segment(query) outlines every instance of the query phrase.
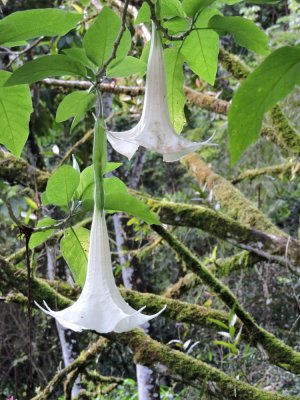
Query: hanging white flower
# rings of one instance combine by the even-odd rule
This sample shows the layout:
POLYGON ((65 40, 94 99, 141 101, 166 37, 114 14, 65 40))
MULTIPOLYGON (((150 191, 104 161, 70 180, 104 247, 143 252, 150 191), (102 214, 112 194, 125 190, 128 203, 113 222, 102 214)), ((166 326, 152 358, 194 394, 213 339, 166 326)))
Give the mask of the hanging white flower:
POLYGON ((168 107, 166 77, 164 62, 163 50, 159 33, 156 31, 155 24, 152 22, 152 36, 151 45, 147 68, 147 74, 144 103, 142 114, 140 120, 136 126, 128 131, 120 132, 108 132, 108 139, 113 148, 130 159, 134 154, 140 145, 149 150, 163 154, 163 160, 169 162, 175 161, 187 154, 200 148, 203 143, 192 142, 177 134, 172 125, 170 118, 168 107))
POLYGON ((158 316, 164 309, 153 315, 146 315, 141 313, 145 307, 137 311, 127 304, 120 294, 115 282, 112 270, 111 256, 107 228, 104 213, 100 213, 95 205, 91 231, 86 280, 80 296, 74 304, 64 310, 58 311, 52 311, 44 301, 46 310, 38 305, 43 311, 53 317, 64 327, 75 331, 90 330, 94 330, 100 333, 105 333, 113 331, 118 332, 125 332, 135 328, 158 316))

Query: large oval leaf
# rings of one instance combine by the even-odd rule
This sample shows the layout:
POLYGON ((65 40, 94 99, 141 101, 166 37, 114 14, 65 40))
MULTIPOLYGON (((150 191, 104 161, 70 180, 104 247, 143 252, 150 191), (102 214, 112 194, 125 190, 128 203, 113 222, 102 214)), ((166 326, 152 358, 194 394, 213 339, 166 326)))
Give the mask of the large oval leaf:
POLYGON ((54 8, 41 9, 16 12, 11 14, 0 21, 0 45, 9 42, 16 42, 16 41, 32 39, 41 36, 60 36, 65 34, 76 26, 76 25, 80 20, 82 16, 79 14, 69 12, 54 8))
POLYGON ((143 60, 133 57, 129 56, 127 56, 120 62, 107 69, 107 76, 110 77, 126 77, 137 74, 142 77, 146 72, 147 65, 146 64, 143 60))
POLYGON ((186 98, 184 92, 184 77, 183 68, 184 58, 180 51, 180 47, 172 47, 164 50, 164 54, 166 69, 169 111, 171 120, 174 127, 177 132, 181 132, 182 129, 185 123, 184 106, 185 106, 186 98))
POLYGON ((22 85, 15 87, 5 87, 4 84, 11 75, 9 72, 4 71, 0 71, 0 143, 2 144, 16 156, 20 156, 22 150, 28 137, 29 131, 29 125, 30 115, 32 111, 32 105, 30 91, 28 85, 22 85))
POLYGON ((86 76, 86 69, 82 63, 74 60, 66 55, 51 55, 49 56, 44 56, 28 62, 14 72, 11 76, 6 83, 7 86, 27 83, 30 84, 41 80, 48 77, 59 76, 86 76))
POLYGON ((101 66, 112 53, 114 43, 117 37, 121 24, 120 18, 108 7, 104 6, 102 10, 99 14, 95 20, 93 24, 88 30, 85 35, 83 40, 83 44, 87 55, 96 65, 101 66))
POLYGON ((49 203, 60 206, 67 206, 71 200, 79 184, 80 180, 80 176, 79 172, 70 166, 66 165, 63 165, 55 171, 49 179, 47 183, 46 192, 47 199, 49 203))
MULTIPOLYGON (((121 180, 116 177, 104 179, 105 197, 105 209, 108 211, 123 211, 140 218, 149 224, 158 224, 160 223, 158 218, 148 207, 144 202, 129 194, 126 186, 121 180)), ((94 184, 93 167, 91 166, 83 170, 80 177, 80 184, 77 189, 75 196, 83 202, 83 208, 86 210, 92 210, 94 203, 93 197, 94 191, 94 184)), ((112 164, 112 167, 118 167, 118 164, 110 163, 108 165, 112 164)))
POLYGON ((84 91, 75 91, 64 97, 57 110, 56 117, 56 122, 62 122, 74 117, 72 124, 72 130, 77 125, 86 112, 86 111, 90 109, 94 103, 95 95, 92 93, 84 91))
POLYGON ((219 13, 219 11, 215 9, 207 9, 202 11, 196 20, 195 27, 200 28, 200 30, 193 30, 183 43, 182 49, 181 51, 184 56, 186 61, 193 72, 212 85, 214 84, 218 64, 219 42, 219 37, 217 33, 212 30, 207 29, 209 19, 214 15, 219 13))
POLYGON ((269 54, 268 45, 268 36, 261 30, 257 26, 254 22, 246 18, 238 17, 225 16, 216 15, 211 18, 208 25, 219 33, 223 31, 226 33, 231 33, 234 37, 235 41, 240 45, 258 53, 259 54, 269 54))
MULTIPOLYGON (((33 233, 30 238, 29 244, 29 248, 32 249, 38 246, 43 243, 53 234, 54 230, 55 229, 48 229, 48 230, 40 232, 33 233)), ((46 227, 55 224, 57 221, 51 218, 47 217, 46 217, 39 221, 36 227, 38 228, 42 227, 46 227)))
POLYGON ((85 281, 87 262, 88 251, 90 231, 88 229, 81 227, 75 228, 68 228, 65 232, 63 237, 60 242, 60 246, 61 252, 71 271, 74 278, 75 282, 81 286, 83 286, 85 281))
POLYGON ((241 155, 249 145, 257 140, 261 126, 264 113, 273 107, 277 102, 283 98, 293 89, 296 84, 300 85, 300 48, 294 47, 284 47, 275 51, 263 61, 263 63, 253 72, 248 76, 234 96, 229 112, 229 126, 230 142, 229 140, 232 162, 236 162, 241 155))

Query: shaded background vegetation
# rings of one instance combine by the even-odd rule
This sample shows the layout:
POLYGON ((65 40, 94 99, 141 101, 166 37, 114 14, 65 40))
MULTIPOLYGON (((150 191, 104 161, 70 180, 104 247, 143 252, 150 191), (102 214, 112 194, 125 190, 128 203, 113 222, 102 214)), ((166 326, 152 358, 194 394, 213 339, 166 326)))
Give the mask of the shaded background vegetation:
MULTIPOLYGON (((214 340, 221 340, 220 335, 205 328, 168 321, 162 316, 153 323, 151 334, 171 346, 214 365, 232 375, 263 388, 296 395, 300 393, 300 378, 268 364, 264 352, 239 343, 239 355, 234 354, 221 345, 216 345, 214 340)), ((223 279, 261 325, 300 350, 299 326, 300 300, 299 296, 300 280, 297 274, 271 263, 260 262, 250 269, 237 271, 223 279)), ((289 160, 289 155, 283 150, 262 138, 249 149, 236 166, 230 166, 227 144, 227 118, 189 105, 186 109, 187 124, 183 130, 191 140, 202 141, 215 133, 214 140, 219 146, 202 148, 200 155, 216 172, 230 180, 243 171, 281 163, 289 160)), ((55 122, 56 108, 66 91, 37 84, 32 89, 36 108, 31 121, 31 134, 23 155, 31 164, 43 169, 52 169, 58 164, 64 153, 92 127, 93 119, 91 115, 81 122, 70 136, 69 123, 59 124, 55 122), (55 146, 59 147, 59 154, 54 154, 55 146)), ((28 345, 26 309, 18 305, 1 302, 0 307, 0 397, 4 399, 11 397, 21 399, 25 397, 28 360, 27 349, 28 345)), ((253 180, 240 182, 237 187, 282 229, 294 237, 298 238, 300 200, 299 177, 296 170, 276 177, 264 175, 253 180)), ((138 182, 139 190, 164 199, 195 204, 204 204, 214 209, 219 209, 219 205, 205 187, 199 187, 181 163, 164 164, 160 156, 148 152, 143 155, 143 163, 138 182)), ((251 18, 268 32, 273 49, 299 40, 299 3, 292 1, 269 5, 252 5, 241 3, 234 6, 220 6, 226 15, 244 15, 251 18)), ((35 311, 34 316, 34 342, 33 353, 35 386, 43 388, 62 364, 62 355, 54 321, 35 311)), ((136 262, 141 278, 151 292, 162 293, 186 273, 186 266, 180 263, 165 245, 159 244, 136 262)), ((97 359, 92 368, 104 375, 113 375, 126 378, 123 384, 107 395, 103 394, 98 398, 125 399, 136 399, 135 369, 129 351, 115 343, 97 359)), ((215 253, 220 258, 237 253, 233 247, 201 231, 184 228, 176 228, 176 236, 191 248, 204 262, 209 263, 215 253)), ((125 130, 138 118, 141 107, 140 99, 112 96, 108 97, 108 106, 115 114, 109 123, 114 128, 125 130)), ((192 87, 217 92, 220 99, 230 100, 238 82, 220 66, 215 87, 211 87, 197 78, 187 69, 187 84, 192 87)), ((51 1, 36 0, 32 1, 8 1, 2 10, 4 16, 15 11, 36 8, 63 6, 67 8, 73 5, 86 6, 89 13, 97 12, 93 2, 51 1)), ((2 205, 0 220, 0 236, 1 254, 7 257, 24 245, 2 205)), ((194 388, 158 375, 157 379, 161 387, 161 397, 167 399, 200 399, 201 388, 194 388)), ((203 285, 198 285, 185 293, 183 298, 189 302, 216 308, 223 307, 215 295, 203 285)), ((136 220, 130 220, 133 225, 127 232, 129 245, 136 249, 155 238, 151 230, 136 220)), ((299 114, 300 90, 296 89, 284 102, 284 112, 296 128, 300 129, 299 114)), ((30 206, 25 198, 27 193, 20 185, 10 188, 10 196, 16 211, 22 211, 25 218, 30 206)), ((124 162, 118 173, 128 183, 136 171, 138 156, 129 162, 110 150, 109 154, 110 160, 124 162)), ((223 38, 223 47, 241 56, 250 67, 256 66, 261 59, 234 44, 229 36, 223 38)), ((92 142, 88 141, 76 149, 76 158, 82 170, 91 163, 92 142)), ((46 248, 31 256, 36 275, 46 276, 46 248)), ((74 31, 58 42, 58 48, 71 47, 73 42, 79 43, 80 39, 74 31)), ((95 336, 91 333, 73 335, 81 351, 95 336)), ((56 274, 60 277, 65 277, 67 266, 57 250, 56 274)), ((53 43, 46 39, 33 51, 37 54, 48 53, 53 43)), ((118 282, 122 282, 118 256, 114 254, 115 275, 118 282)), ((1 52, 0 62, 3 69, 9 60, 9 55, 1 52)), ((114 227, 109 217, 110 237, 114 238, 114 227)), ((117 252, 112 238, 112 252, 117 252)), ((135 84, 129 78, 124 83, 135 84)))

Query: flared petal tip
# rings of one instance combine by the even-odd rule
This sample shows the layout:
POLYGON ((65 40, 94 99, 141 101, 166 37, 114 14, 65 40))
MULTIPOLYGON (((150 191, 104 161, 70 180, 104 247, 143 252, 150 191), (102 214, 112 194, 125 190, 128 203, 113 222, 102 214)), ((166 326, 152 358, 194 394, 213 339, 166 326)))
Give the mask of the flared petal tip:
POLYGON ((107 133, 107 138, 109 142, 114 149, 114 150, 128 158, 130 161, 138 149, 139 148, 139 144, 138 144, 131 138, 126 136, 126 132, 121 133, 115 132, 111 132, 111 131, 107 133))
POLYGON ((172 153, 164 153, 163 156, 163 161, 166 162, 174 162, 179 160, 184 156, 190 153, 198 150, 202 147, 202 143, 196 143, 187 148, 184 148, 179 151, 172 153))
POLYGON ((211 143, 211 141, 215 135, 215 132, 209 139, 203 142, 192 142, 186 139, 182 138, 182 145, 181 149, 175 152, 173 152, 163 153, 163 161, 168 162, 174 162, 179 160, 184 156, 192 152, 199 150, 201 147, 206 146, 217 146, 217 144, 213 143, 211 143))
POLYGON ((157 317, 166 309, 167 305, 165 305, 160 311, 155 314, 150 315, 142 314, 142 311, 147 307, 145 306, 136 312, 120 321, 114 328, 114 332, 118 333, 127 332, 140 326, 157 317))
POLYGON ((46 314, 52 317, 62 326, 66 329, 68 329, 72 330, 76 332, 80 332, 84 329, 87 329, 71 322, 67 321, 64 319, 59 317, 56 312, 50 309, 50 308, 44 300, 43 303, 46 308, 47 309, 44 308, 39 304, 35 301, 34 300, 35 305, 46 314))

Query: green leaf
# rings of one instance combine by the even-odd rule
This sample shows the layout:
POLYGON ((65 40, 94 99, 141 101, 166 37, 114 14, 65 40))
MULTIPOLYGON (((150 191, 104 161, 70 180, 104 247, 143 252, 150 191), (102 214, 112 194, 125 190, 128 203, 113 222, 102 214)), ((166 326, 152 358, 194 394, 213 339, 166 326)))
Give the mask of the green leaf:
POLYGON ((148 41, 145 45, 142 52, 140 59, 143 61, 147 64, 149 56, 150 51, 151 41, 148 41))
POLYGON ((181 2, 178 0, 161 0, 161 10, 162 18, 185 17, 181 2))
POLYGON ((280 0, 247 0, 247 2, 257 4, 275 4, 280 2, 280 0))
MULTIPOLYGON (((29 248, 32 249, 38 246, 43 243, 53 234, 54 230, 55 229, 51 229, 41 232, 37 232, 32 234, 29 241, 29 248)), ((48 217, 46 217, 41 220, 38 223, 36 227, 38 228, 52 225, 56 223, 56 220, 53 219, 48 217)))
POLYGON ((181 33, 186 31, 189 29, 189 25, 186 19, 184 18, 179 17, 175 17, 165 22, 164 25, 165 28, 168 29, 171 34, 177 33, 181 33))
POLYGON ((218 61, 219 45, 219 38, 216 32, 207 30, 199 30, 197 31, 193 31, 186 39, 182 47, 182 53, 191 70, 201 78, 205 80, 212 85, 214 84, 216 74, 217 70, 218 61))
POLYGON ((45 9, 40 9, 14 12, 0 21, 0 46, 6 42, 14 42, 22 40, 32 39, 41 36, 60 36, 65 34, 75 27, 77 23, 81 20, 82 15, 65 11, 55 8, 49 8, 45 9))
POLYGON ((232 5, 240 3, 245 0, 222 0, 222 3, 230 5, 232 5))
POLYGON ((56 122, 62 122, 74 117, 71 129, 75 128, 75 127, 79 122, 86 112, 88 110, 92 107, 94 103, 95 95, 92 93, 84 91, 74 91, 65 97, 59 105, 56 115, 56 122))
POLYGON ((223 322, 213 318, 208 318, 209 321, 226 330, 228 329, 228 326, 224 323, 223 322))
POLYGON ((18 41, 16 42, 7 42, 2 44, 3 47, 11 48, 16 47, 26 46, 28 43, 25 41, 18 41))
POLYGON ((138 14, 135 20, 134 24, 137 25, 143 23, 150 22, 151 20, 151 16, 150 9, 149 5, 145 2, 144 1, 141 7, 138 12, 138 14))
POLYGON ((249 75, 235 94, 229 111, 229 117, 228 121, 229 127, 229 143, 232 162, 236 162, 249 145, 253 143, 257 140, 263 119, 264 113, 273 107, 277 102, 285 97, 295 86, 300 84, 300 49, 295 47, 284 47, 275 51, 265 59, 261 65, 253 72, 249 75))
POLYGON ((137 75, 135 74, 142 76, 146 73, 147 66, 145 62, 141 60, 134 57, 128 56, 127 56, 119 63, 107 69, 107 76, 110 77, 127 77, 133 75, 137 75))
POLYGON ((116 57, 112 62, 111 64, 112 66, 118 63, 124 59, 127 55, 131 47, 132 43, 132 39, 130 31, 126 28, 126 29, 124 32, 121 40, 117 50, 116 57))
POLYGON ((180 51, 180 47, 173 47, 164 50, 164 54, 167 80, 168 100, 169 111, 172 124, 177 132, 181 132, 185 122, 184 108, 186 100, 184 92, 184 77, 183 68, 184 58, 180 51))
POLYGON ((235 41, 240 45, 256 52, 259 54, 269 54, 268 45, 268 36, 262 31, 258 28, 254 22, 242 17, 227 17, 216 15, 209 22, 209 27, 218 31, 223 31, 231 33, 234 37, 235 41))
POLYGON ((86 273, 89 242, 90 231, 88 229, 81 227, 75 228, 68 228, 65 232, 63 237, 60 242, 60 247, 62 255, 70 268, 73 276, 76 283, 82 286, 84 285, 86 273))
POLYGON ((28 85, 23 85, 15 87, 5 87, 4 85, 11 74, 5 71, 0 71, 0 143, 6 146, 7 149, 12 152, 15 156, 19 157, 28 137, 29 131, 29 122, 32 109, 31 94, 28 85))
POLYGON ((205 8, 214 2, 216 0, 183 0, 182 4, 184 12, 190 17, 194 17, 197 12, 205 8))
POLYGON ((16 85, 26 83, 30 84, 48 77, 59 76, 86 76, 86 68, 79 62, 72 59, 65 55, 50 55, 48 56, 44 56, 28 62, 14 72, 5 84, 9 85, 16 85))
POLYGON ((85 49, 87 55, 96 65, 101 66, 107 59, 111 55, 113 48, 113 46, 119 32, 121 24, 120 19, 108 6, 104 6, 102 10, 98 15, 93 24, 88 30, 85 35, 83 41, 83 45, 85 49))
POLYGON ((67 49, 63 50, 63 53, 74 60, 81 63, 88 68, 92 69, 90 70, 95 70, 95 66, 87 56, 84 49, 82 48, 70 48, 72 49, 67 49))
POLYGON ((105 208, 112 212, 119 211, 123 211, 138 217, 144 221, 149 224, 161 224, 156 214, 151 211, 145 203, 133 196, 128 193, 126 185, 119 179, 115 177, 112 178, 107 178, 104 180, 105 196, 105 208))
MULTIPOLYGON (((120 179, 113 177, 113 178, 104 178, 105 198, 105 209, 112 212, 117 211, 123 211, 138 217, 140 218, 149 224, 160 224, 157 215, 151 212, 145 203, 128 193, 126 186, 120 179)), ((80 176, 80 184, 76 192, 76 197, 83 202, 83 206, 85 210, 93 210, 94 179, 93 172, 93 167, 91 166, 83 170, 80 176)))
POLYGON ((214 341, 215 346, 216 345, 218 345, 228 348, 234 355, 238 355, 238 350, 235 345, 232 344, 227 342, 216 340, 218 341, 214 341))
MULTIPOLYGON (((92 197, 94 188, 94 172, 93 165, 87 167, 81 172, 80 177, 80 183, 76 191, 76 196, 77 198, 81 198, 83 194, 83 193, 87 192, 91 193, 91 197, 92 197)), ((106 165, 105 172, 106 173, 114 171, 122 165, 121 163, 108 162, 106 165)))
POLYGON ((80 174, 72 167, 67 165, 63 165, 55 171, 49 179, 47 183, 46 192, 47 200, 52 204, 60 206, 67 206, 71 200, 80 182, 80 174))

